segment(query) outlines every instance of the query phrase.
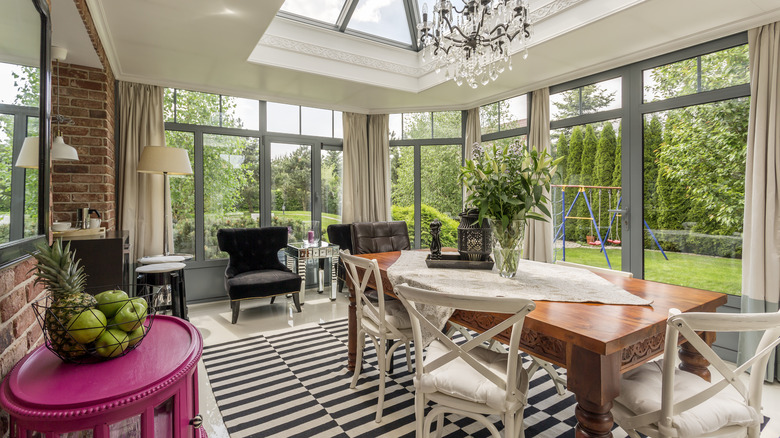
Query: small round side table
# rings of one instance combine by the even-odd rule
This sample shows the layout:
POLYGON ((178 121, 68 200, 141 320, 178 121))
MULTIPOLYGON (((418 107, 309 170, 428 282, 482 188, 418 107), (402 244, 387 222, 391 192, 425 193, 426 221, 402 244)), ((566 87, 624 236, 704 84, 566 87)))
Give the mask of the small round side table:
POLYGON ((205 430, 200 425, 198 402, 197 364, 202 352, 202 337, 196 328, 186 321, 170 316, 156 315, 151 330, 136 349, 121 357, 93 364, 66 364, 42 345, 19 361, 3 381, 0 390, 0 406, 10 414, 11 437, 27 437, 29 432, 36 431, 48 438, 57 437, 64 433, 90 430, 94 438, 126 437, 163 438, 206 438, 205 430))

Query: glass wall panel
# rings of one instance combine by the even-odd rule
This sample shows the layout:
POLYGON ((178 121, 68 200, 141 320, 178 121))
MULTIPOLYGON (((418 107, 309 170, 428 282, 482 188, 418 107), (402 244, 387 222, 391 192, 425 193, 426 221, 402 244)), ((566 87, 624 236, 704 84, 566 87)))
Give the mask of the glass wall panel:
POLYGON ((460 138, 462 134, 461 111, 449 111, 445 112, 433 112, 433 138, 460 138))
POLYGON ((175 97, 175 122, 180 123, 193 124, 209 126, 220 126, 221 118, 221 114, 220 95, 183 90, 178 89, 168 97, 175 97))
POLYGON ((306 135, 325 137, 333 137, 333 111, 315 108, 305 107, 301 107, 301 134, 306 135))
POLYGON ((501 101, 479 107, 480 109, 480 118, 481 134, 484 135, 500 131, 499 130, 499 109, 501 101))
MULTIPOLYGON (((195 254, 195 204, 194 177, 169 177, 170 186, 174 244, 172 252, 191 254, 195 254)), ((185 132, 166 130, 166 146, 186 149, 194 169, 195 158, 194 153, 194 134, 190 132, 185 132)))
POLYGON ((11 175, 14 163, 12 159, 13 151, 14 125, 14 116, 11 114, 0 114, 0 243, 5 243, 10 241, 11 200, 12 194, 11 175))
POLYGON ((551 120, 561 120, 582 115, 621 108, 622 96, 622 78, 615 78, 608 80, 576 88, 551 95, 550 99, 551 105, 551 120))
POLYGON ((519 128, 526 127, 528 123, 528 108, 527 95, 522 95, 503 101, 504 105, 502 107, 500 125, 500 131, 504 131, 519 128))
POLYGON ((556 260, 561 260, 588 265, 621 270, 621 247, 623 230, 620 215, 614 211, 620 206, 622 193, 621 173, 620 119, 550 131, 553 155, 567 157, 558 165, 559 173, 552 188, 554 248, 556 260))
POLYGON ((389 136, 390 140, 400 140, 402 137, 402 121, 403 115, 399 113, 395 114, 389 114, 389 136))
POLYGON ((39 107, 39 73, 38 68, 5 63, 0 63, 0 104, 18 105, 22 106, 39 107))
MULTIPOLYGON (((342 151, 326 150, 321 150, 321 169, 322 211, 321 215, 322 221, 322 229, 326 231, 328 225, 341 223, 343 191, 343 155, 342 151)), ((327 240, 327 234, 323 233, 323 238, 327 240)))
POLYGON ((333 132, 334 130, 333 138, 343 139, 343 115, 341 111, 333 111, 333 132))
POLYGON ((410 240, 413 241, 414 207, 415 203, 414 194, 414 146, 390 146, 390 153, 391 183, 391 196, 392 214, 393 220, 402 220, 412 224, 410 228, 410 240))
POLYGON ((311 221, 312 185, 311 172, 312 154, 310 145, 302 144, 291 144, 272 142, 270 146, 272 183, 271 187, 272 205, 272 226, 287 226, 292 234, 288 239, 299 241, 303 240, 304 221, 311 221))
POLYGON ((204 243, 206 259, 226 258, 228 254, 219 251, 216 236, 219 228, 245 228, 259 226, 259 168, 258 164, 259 150, 259 138, 208 134, 203 136, 204 186, 204 243))
POLYGON ((239 128, 253 130, 259 130, 259 101, 255 100, 239 98, 227 96, 222 96, 223 113, 222 120, 222 127, 239 128))
POLYGON ((748 97, 683 108, 644 115, 644 198, 645 222, 644 239, 645 279, 739 295, 741 291, 741 267, 747 131, 749 104, 748 97))
POLYGON ((459 181, 459 173, 462 160, 462 145, 433 145, 421 147, 421 247, 429 247, 431 242, 430 229, 430 223, 435 219, 439 219, 442 223, 440 234, 442 246, 457 248, 457 237, 458 215, 462 210, 462 186, 459 181))
POLYGON ((300 107, 296 105, 290 105, 271 102, 267 102, 267 127, 268 131, 273 132, 293 134, 300 134, 300 107))
POLYGON ((345 1, 346 0, 320 0, 316 2, 312 2, 309 0, 286 0, 282 5, 280 10, 330 24, 335 25, 345 1))
MULTIPOLYGON (((33 168, 24 169, 25 179, 24 208, 24 214, 23 237, 30 237, 38 234, 37 228, 39 199, 39 169, 33 168)), ((26 137, 39 136, 39 117, 27 117, 27 130, 26 137)))
POLYGON ((714 90, 742 84, 750 84, 748 46, 742 45, 733 48, 701 56, 701 85, 702 91, 714 90))
POLYGON ((426 112, 424 113, 403 113, 403 139, 428 139, 432 138, 432 127, 431 112, 426 112))

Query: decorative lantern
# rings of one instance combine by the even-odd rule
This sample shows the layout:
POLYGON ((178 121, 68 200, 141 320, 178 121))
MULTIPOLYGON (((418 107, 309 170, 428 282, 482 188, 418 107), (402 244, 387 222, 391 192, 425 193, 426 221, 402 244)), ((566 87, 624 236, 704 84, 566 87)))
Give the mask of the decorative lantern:
POLYGON ((471 208, 459 214, 460 218, 460 223, 458 227, 458 250, 461 259, 473 261, 487 261, 492 249, 492 233, 487 218, 483 219, 481 226, 477 222, 479 215, 479 210, 471 208))

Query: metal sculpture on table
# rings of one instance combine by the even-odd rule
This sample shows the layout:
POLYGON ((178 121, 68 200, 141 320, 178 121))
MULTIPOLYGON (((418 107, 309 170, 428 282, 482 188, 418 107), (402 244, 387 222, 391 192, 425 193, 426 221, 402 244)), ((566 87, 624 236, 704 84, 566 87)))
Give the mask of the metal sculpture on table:
POLYGON ((441 259, 441 251, 440 230, 442 225, 438 218, 430 223, 431 241, 430 247, 431 253, 431 259, 437 260, 441 259))

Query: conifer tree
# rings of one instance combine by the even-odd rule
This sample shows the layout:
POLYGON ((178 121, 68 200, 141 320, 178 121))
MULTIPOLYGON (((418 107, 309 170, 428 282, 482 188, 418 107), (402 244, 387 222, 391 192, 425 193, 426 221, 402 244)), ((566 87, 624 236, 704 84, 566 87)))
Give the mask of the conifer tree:
MULTIPOLYGON (((611 186, 616 187, 622 187, 622 120, 618 127, 615 155, 614 169, 612 179, 611 186)), ((611 239, 616 240, 622 240, 621 230, 622 226, 621 217, 616 216, 610 236, 611 239)), ((612 199, 611 208, 620 208, 618 204, 623 190, 612 190, 612 199)), ((610 221, 612 217, 613 212, 610 216, 610 221)))
MULTIPOLYGON (((583 149, 581 160, 580 180, 582 185, 594 185, 594 181, 596 154, 598 146, 598 140, 594 126, 590 124, 586 126, 583 141, 583 149)), ((593 213, 594 217, 598 220, 598 213, 597 192, 592 189, 586 189, 593 213)), ((577 217, 590 218, 590 213, 584 199, 578 201, 575 208, 577 217)), ((588 235, 595 235, 592 221, 584 220, 579 220, 582 232, 588 235)))
MULTIPOLYGON (((570 139, 569 138, 566 172, 567 179, 565 180, 567 184, 576 185, 581 183, 580 175, 583 145, 583 130, 581 126, 577 126, 573 128, 570 139)), ((575 241, 584 239, 583 235, 580 231, 582 227, 579 220, 566 220, 566 236, 567 240, 575 241)), ((566 200, 566 209, 568 210, 573 202, 578 191, 576 188, 569 188, 565 190, 566 200)), ((575 207, 571 212, 570 216, 577 216, 577 208, 575 207)), ((578 204, 583 201, 578 200, 578 204)))
POLYGON ((658 197, 656 193, 656 186, 658 179, 658 173, 657 152, 663 141, 663 127, 658 116, 655 113, 649 121, 646 117, 644 123, 643 143, 644 207, 644 218, 651 229, 657 227, 657 219, 659 211, 658 201, 658 197))
POLYGON ((558 137, 558 141, 556 145, 556 150, 554 155, 556 158, 563 156, 563 160, 559 163, 558 168, 559 169, 560 181, 565 184, 567 180, 568 175, 567 170, 567 163, 569 151, 569 143, 565 131, 561 131, 558 137))
MULTIPOLYGON (((595 163, 594 185, 598 186, 607 187, 611 185, 613 177, 615 162, 615 152, 617 147, 617 143, 614 130, 610 122, 606 122, 603 127, 600 136, 597 148, 595 163)), ((611 208, 610 201, 610 190, 606 189, 596 189, 594 191, 594 214, 599 222, 599 226, 605 230, 609 225, 610 214, 608 210, 611 208), (599 209, 598 214, 595 209, 599 209)))

